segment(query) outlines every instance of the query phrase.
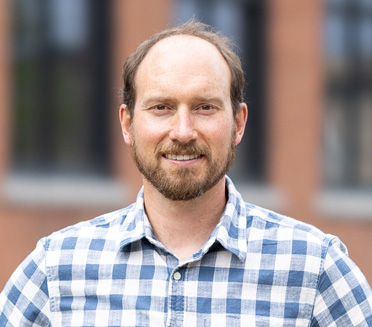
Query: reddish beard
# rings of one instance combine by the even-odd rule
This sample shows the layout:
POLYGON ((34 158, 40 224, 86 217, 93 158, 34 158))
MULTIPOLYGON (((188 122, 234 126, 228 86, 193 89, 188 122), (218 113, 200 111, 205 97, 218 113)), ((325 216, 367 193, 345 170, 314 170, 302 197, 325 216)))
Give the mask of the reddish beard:
POLYGON ((136 145, 134 137, 132 144, 132 156, 139 170, 148 181, 162 194, 167 198, 176 201, 184 201, 191 200, 202 195, 218 183, 225 175, 231 166, 235 156, 235 130, 233 130, 227 157, 222 159, 218 158, 213 159, 210 149, 206 145, 186 144, 182 144, 175 142, 167 146, 160 146, 156 148, 154 156, 155 160, 148 159, 148 155, 142 155, 136 145), (200 168, 178 167, 171 168, 166 170, 162 168, 161 163, 162 157, 166 154, 181 154, 201 156, 201 160, 205 160, 206 166, 204 170, 200 172, 200 168))

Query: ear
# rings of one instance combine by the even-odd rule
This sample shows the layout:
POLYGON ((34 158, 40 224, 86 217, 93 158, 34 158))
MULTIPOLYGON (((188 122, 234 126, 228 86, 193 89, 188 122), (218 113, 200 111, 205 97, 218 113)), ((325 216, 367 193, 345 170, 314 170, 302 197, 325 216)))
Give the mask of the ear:
POLYGON ((236 132, 235 145, 238 145, 241 141, 243 137, 247 120, 248 116, 248 109, 246 104, 245 103, 241 103, 239 108, 236 114, 235 120, 236 128, 236 132))
POLYGON ((129 108, 124 104, 123 103, 120 107, 119 112, 119 116, 121 127, 122 133, 124 140, 125 143, 130 146, 132 143, 131 130, 130 128, 131 124, 131 120, 129 108))

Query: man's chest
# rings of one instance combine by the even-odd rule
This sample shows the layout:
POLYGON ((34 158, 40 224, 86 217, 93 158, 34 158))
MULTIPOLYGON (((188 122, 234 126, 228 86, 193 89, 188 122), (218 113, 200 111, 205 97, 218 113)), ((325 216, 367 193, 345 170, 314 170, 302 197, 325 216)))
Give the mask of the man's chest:
POLYGON ((160 256, 147 257, 125 256, 117 258, 115 264, 100 264, 68 265, 58 268, 58 274, 49 280, 49 285, 53 326, 209 326, 308 326, 315 295, 314 274, 301 270, 286 269, 275 263, 266 263, 258 262, 254 254, 248 254, 247 260, 243 263, 227 250, 207 255, 200 261, 170 268, 160 256), (60 276, 69 276, 61 279, 60 276))

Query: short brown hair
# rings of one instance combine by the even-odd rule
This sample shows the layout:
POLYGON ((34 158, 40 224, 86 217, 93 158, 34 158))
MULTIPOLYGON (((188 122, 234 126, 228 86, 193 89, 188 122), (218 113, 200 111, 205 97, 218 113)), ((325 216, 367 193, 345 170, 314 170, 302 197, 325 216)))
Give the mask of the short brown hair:
POLYGON ((162 31, 152 35, 151 37, 138 46, 135 52, 130 55, 126 61, 123 68, 123 80, 124 84, 123 91, 123 103, 127 105, 130 112, 130 116, 133 117, 135 103, 136 99, 135 80, 135 76, 139 66, 152 47, 161 40, 174 35, 188 35, 198 37, 207 41, 215 46, 227 62, 231 75, 230 96, 234 117, 239 107, 239 103, 243 102, 244 82, 244 74, 241 66, 241 62, 239 58, 232 49, 233 45, 229 39, 217 32, 210 26, 194 20, 192 20, 179 26, 162 31))

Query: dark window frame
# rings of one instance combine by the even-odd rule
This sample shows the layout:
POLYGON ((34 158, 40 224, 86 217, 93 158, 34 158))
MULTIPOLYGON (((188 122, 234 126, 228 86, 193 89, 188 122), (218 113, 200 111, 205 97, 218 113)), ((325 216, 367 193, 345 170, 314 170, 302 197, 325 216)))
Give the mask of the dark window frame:
POLYGON ((51 33, 53 21, 50 8, 55 1, 42 0, 28 2, 29 9, 33 11, 28 21, 22 11, 26 1, 16 0, 13 3, 13 61, 12 68, 14 73, 13 84, 13 146, 11 170, 17 173, 35 173, 39 172, 55 174, 63 173, 76 174, 96 174, 104 176, 110 174, 109 137, 110 77, 110 11, 111 1, 86 1, 86 14, 87 31, 86 44, 76 49, 64 48, 57 44, 51 33))

